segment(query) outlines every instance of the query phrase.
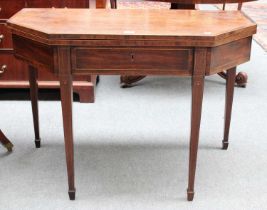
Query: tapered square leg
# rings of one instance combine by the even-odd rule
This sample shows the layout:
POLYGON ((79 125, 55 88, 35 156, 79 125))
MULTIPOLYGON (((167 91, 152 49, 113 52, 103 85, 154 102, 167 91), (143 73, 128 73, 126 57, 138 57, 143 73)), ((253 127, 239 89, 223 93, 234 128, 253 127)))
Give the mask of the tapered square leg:
POLYGON ((38 83, 37 85, 38 70, 32 66, 30 64, 29 66, 29 75, 30 91, 31 101, 33 117, 34 128, 35 136, 35 144, 36 148, 40 148, 41 144, 40 134, 39 129, 39 122, 38 103, 38 83))
POLYGON ((73 97, 72 88, 72 81, 70 76, 66 77, 67 76, 60 76, 61 101, 63 118, 64 133, 65 147, 66 158, 67 166, 68 177, 69 191, 69 196, 71 200, 75 200, 75 195, 74 176, 74 157, 73 138, 72 117, 72 95, 73 97))
POLYGON ((229 134, 231 118, 232 108, 233 99, 234 91, 235 79, 236 71, 236 67, 229 69, 226 73, 226 88, 225 105, 225 109, 224 128, 224 137, 222 141, 222 149, 226 150, 228 149, 229 141, 229 134))
POLYGON ((192 201, 194 197, 194 192, 189 190, 187 190, 187 199, 188 201, 192 201))
POLYGON ((70 55, 70 48, 66 47, 61 47, 58 49, 59 67, 60 90, 61 98, 61 102, 63 119, 64 135, 65 148, 67 168, 68 178, 69 191, 68 191, 70 200, 75 200, 75 194, 74 171, 74 150, 73 137, 72 114, 72 108, 73 94, 72 81, 70 61, 71 60, 70 55))
POLYGON ((227 150, 228 148, 229 142, 224 140, 222 140, 222 148, 223 150, 227 150))
POLYGON ((195 61, 193 74, 192 79, 192 98, 191 121, 191 129, 190 140, 189 163, 189 175, 188 180, 187 199, 188 201, 192 201, 194 196, 194 190, 195 174, 196 168, 197 156, 199 137, 199 133, 201 117, 202 103, 204 86, 204 82, 206 63, 205 64, 206 58, 206 50, 201 48, 196 48, 195 53, 195 61))
POLYGON ((69 190, 68 192, 70 201, 71 200, 75 200, 75 198, 76 190, 75 189, 73 190, 69 190))
POLYGON ((35 139, 35 146, 36 148, 40 148, 41 146, 41 139, 35 139))

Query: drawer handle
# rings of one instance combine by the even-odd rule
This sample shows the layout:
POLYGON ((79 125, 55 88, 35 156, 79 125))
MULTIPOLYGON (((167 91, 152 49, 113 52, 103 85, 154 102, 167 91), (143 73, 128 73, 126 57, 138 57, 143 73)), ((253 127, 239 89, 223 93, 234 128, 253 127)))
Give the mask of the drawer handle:
POLYGON ((0 44, 4 38, 4 35, 2 34, 0 34, 0 44))
POLYGON ((7 65, 4 64, 4 66, 3 64, 0 70, 0 74, 3 74, 7 69, 7 65))

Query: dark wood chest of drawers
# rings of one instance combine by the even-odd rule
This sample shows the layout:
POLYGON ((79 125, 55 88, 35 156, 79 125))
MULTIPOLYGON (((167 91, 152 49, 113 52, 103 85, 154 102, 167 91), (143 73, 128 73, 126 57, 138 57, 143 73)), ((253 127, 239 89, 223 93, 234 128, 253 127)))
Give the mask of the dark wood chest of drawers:
MULTIPOLYGON (((14 55, 11 37, 11 33, 6 26, 6 20, 23 8, 48 8, 52 7, 59 8, 89 8, 89 0, 0 0, 0 88, 29 88, 28 77, 27 71, 25 69, 28 67, 21 61, 16 59, 14 55)), ((80 97, 80 102, 94 102, 94 88, 96 77, 94 76, 81 76, 74 78, 73 88, 75 93, 78 93, 80 97)), ((44 70, 39 70, 39 80, 38 84, 40 88, 58 88, 59 86, 58 78, 48 71, 44 70)))

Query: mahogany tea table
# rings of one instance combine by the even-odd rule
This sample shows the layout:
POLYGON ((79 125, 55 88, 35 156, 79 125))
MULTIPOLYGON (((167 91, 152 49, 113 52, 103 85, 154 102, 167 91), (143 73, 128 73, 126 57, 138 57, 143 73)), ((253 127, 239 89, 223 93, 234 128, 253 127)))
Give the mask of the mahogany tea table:
POLYGON ((29 67, 34 124, 36 141, 40 144, 37 98, 37 74, 39 66, 44 66, 60 78, 61 101, 63 118, 66 159, 68 176, 69 196, 71 200, 75 200, 74 167, 74 151, 72 117, 72 77, 78 75, 162 75, 183 76, 192 77, 192 94, 189 172, 187 195, 189 201, 193 200, 194 194, 194 186, 203 94, 205 76, 212 75, 227 69, 227 74, 224 133, 223 142, 223 148, 227 150, 235 79, 236 66, 249 60, 250 56, 252 35, 256 33, 256 25, 239 11, 206 11, 184 10, 124 10, 48 9, 23 9, 7 21, 12 33, 13 43, 16 57, 21 59, 28 63, 29 67))

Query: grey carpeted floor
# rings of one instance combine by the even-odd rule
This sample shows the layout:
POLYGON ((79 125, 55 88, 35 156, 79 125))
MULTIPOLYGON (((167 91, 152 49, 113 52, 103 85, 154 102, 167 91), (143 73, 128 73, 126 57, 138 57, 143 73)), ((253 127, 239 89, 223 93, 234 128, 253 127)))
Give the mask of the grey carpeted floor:
POLYGON ((30 101, 13 101, 5 100, 0 102, 0 127, 13 142, 15 146, 13 153, 9 154, 0 146, 0 210, 41 209, 83 209, 102 210, 111 209, 144 210, 149 209, 172 210, 179 209, 228 210, 262 210, 267 209, 267 96, 266 88, 267 68, 267 54, 254 42, 251 61, 237 68, 248 73, 249 81, 247 88, 235 88, 232 124, 230 134, 230 145, 228 151, 220 150, 223 130, 225 82, 217 76, 208 77, 205 82, 205 88, 201 132, 195 188, 196 192, 194 202, 186 202, 186 196, 188 165, 188 150, 190 119, 190 78, 148 77, 137 86, 129 89, 120 89, 118 77, 102 76, 96 92, 96 102, 92 104, 74 103, 75 167, 76 177, 76 201, 69 201, 67 191, 67 182, 60 103, 56 101, 40 101, 40 120, 42 143, 42 148, 35 149, 30 101))

